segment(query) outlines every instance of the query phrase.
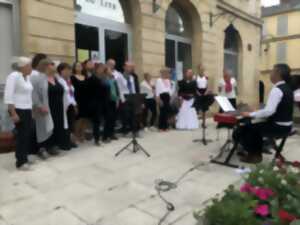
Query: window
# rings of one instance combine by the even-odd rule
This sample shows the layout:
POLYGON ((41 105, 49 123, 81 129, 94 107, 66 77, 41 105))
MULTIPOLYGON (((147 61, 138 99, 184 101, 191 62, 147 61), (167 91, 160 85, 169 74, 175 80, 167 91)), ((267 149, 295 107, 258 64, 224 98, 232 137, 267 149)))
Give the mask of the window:
POLYGON ((280 15, 279 17, 278 15, 277 22, 277 35, 284 36, 284 35, 288 35, 288 16, 286 15, 280 15))
POLYGON ((287 52, 287 47, 286 43, 282 42, 280 43, 278 43, 277 46, 277 63, 284 63, 286 62, 287 52))
POLYGON ((224 51, 224 69, 231 70, 236 78, 238 77, 240 60, 239 58, 240 56, 240 49, 241 41, 239 33, 232 24, 225 31, 224 51))
POLYGON ((179 8, 174 6, 175 5, 171 5, 167 11, 166 20, 166 32, 169 34, 171 34, 186 37, 190 37, 190 33, 191 33, 188 29, 188 27, 192 27, 187 24, 188 23, 188 19, 187 19, 185 14, 179 8))
POLYGON ((75 7, 76 11, 86 14, 94 16, 100 17, 122 23, 125 23, 125 18, 122 6, 119 0, 75 0, 75 7))

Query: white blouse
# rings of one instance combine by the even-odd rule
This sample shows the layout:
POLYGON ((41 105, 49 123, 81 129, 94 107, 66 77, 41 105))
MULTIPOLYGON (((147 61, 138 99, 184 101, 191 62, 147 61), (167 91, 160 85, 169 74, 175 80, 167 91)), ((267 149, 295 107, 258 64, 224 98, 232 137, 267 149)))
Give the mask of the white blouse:
POLYGON ((62 76, 57 76, 57 78, 60 84, 64 87, 65 91, 65 92, 67 95, 67 107, 69 107, 71 105, 76 106, 77 104, 75 98, 75 89, 73 85, 71 85, 71 87, 67 84, 66 80, 61 77, 62 76), (73 94, 70 93, 72 92, 73 94))
POLYGON ((208 78, 205 76, 202 77, 198 75, 197 74, 196 79, 198 89, 206 89, 208 86, 208 78))
POLYGON ((171 81, 172 80, 167 79, 167 80, 160 78, 158 80, 157 78, 156 85, 156 96, 158 97, 163 93, 169 93, 171 97, 172 96, 174 91, 174 87, 172 86, 174 86, 171 81))
POLYGON ((223 79, 225 78, 222 78, 219 83, 219 88, 221 88, 221 93, 219 93, 223 96, 227 97, 228 99, 232 99, 236 98, 236 91, 237 83, 235 79, 236 78, 231 78, 232 90, 232 91, 227 93, 225 90, 226 84, 225 80, 223 79))
POLYGON ((5 104, 9 105, 13 105, 17 109, 21 109, 25 110, 32 109, 32 95, 33 87, 32 85, 29 77, 24 77, 22 73, 20 72, 15 71, 10 74, 7 78, 5 88, 4 96, 4 100, 5 104))
POLYGON ((154 98, 154 92, 153 88, 154 84, 153 85, 151 81, 150 83, 152 84, 150 84, 145 80, 140 84, 141 92, 142 94, 146 94, 146 99, 150 99, 154 98))

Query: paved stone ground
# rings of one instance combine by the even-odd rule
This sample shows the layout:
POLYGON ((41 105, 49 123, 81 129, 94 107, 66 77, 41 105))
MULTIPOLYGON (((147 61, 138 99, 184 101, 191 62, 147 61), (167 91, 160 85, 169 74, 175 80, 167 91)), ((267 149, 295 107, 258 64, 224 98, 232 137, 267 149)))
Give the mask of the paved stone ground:
MULTIPOLYGON (((12 154, 0 155, 0 225, 116 225, 156 225, 166 211, 166 206, 158 197, 154 189, 154 181, 159 178, 174 181, 180 177, 185 171, 201 162, 208 162, 211 155, 216 155, 224 140, 223 136, 218 143, 214 127, 211 123, 208 136, 216 141, 205 147, 191 141, 199 136, 200 131, 189 132, 177 131, 166 133, 148 132, 140 142, 151 154, 151 158, 147 158, 140 151, 137 155, 126 152, 116 159, 113 154, 130 140, 125 138, 117 142, 101 147, 94 147, 90 144, 86 144, 79 149, 66 153, 44 162, 38 161, 32 172, 19 172, 14 169, 14 159, 12 154)), ((228 185, 239 181, 240 177, 235 170, 207 164, 206 165, 190 173, 180 184, 177 189, 166 193, 165 197, 175 205, 176 209, 167 219, 164 224, 187 225, 196 225, 192 215, 193 210, 202 207, 207 200, 222 192, 228 185)), ((300 143, 299 135, 289 139, 286 149, 286 155, 291 159, 300 159, 299 147, 300 143)), ((227 133, 223 131, 221 137, 227 133)))

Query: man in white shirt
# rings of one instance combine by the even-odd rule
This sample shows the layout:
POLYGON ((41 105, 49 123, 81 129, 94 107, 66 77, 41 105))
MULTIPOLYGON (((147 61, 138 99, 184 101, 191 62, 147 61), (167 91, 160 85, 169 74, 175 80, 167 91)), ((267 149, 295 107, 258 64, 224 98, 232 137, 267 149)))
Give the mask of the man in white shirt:
POLYGON ((116 79, 121 76, 123 75, 119 72, 119 71, 115 69, 116 65, 116 61, 113 59, 108 59, 106 63, 106 65, 110 68, 115 79, 116 79))
POLYGON ((274 85, 271 91, 265 108, 252 112, 245 112, 241 114, 245 117, 256 119, 264 119, 267 121, 265 122, 247 125, 234 132, 234 139, 241 144, 248 153, 248 154, 240 159, 244 162, 251 163, 258 163, 262 161, 263 137, 286 136, 291 132, 293 123, 293 117, 294 95, 289 85, 286 81, 290 80, 290 69, 288 65, 284 64, 275 65, 271 74, 271 81, 274 85))
POLYGON ((119 89, 121 103, 120 106, 120 113, 122 125, 122 133, 125 135, 129 132, 133 130, 133 117, 132 110, 127 101, 126 100, 126 95, 132 94, 136 94, 134 76, 131 74, 132 70, 132 65, 129 61, 124 64, 124 73, 117 77, 117 82, 119 89))

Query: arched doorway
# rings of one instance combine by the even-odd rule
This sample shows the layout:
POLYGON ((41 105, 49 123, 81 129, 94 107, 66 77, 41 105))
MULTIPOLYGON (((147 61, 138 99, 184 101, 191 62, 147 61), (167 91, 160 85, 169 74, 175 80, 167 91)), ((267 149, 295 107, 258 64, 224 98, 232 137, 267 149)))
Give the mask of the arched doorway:
POLYGON ((236 79, 238 79, 241 70, 242 50, 242 43, 240 35, 233 25, 231 25, 227 27, 227 29, 223 32, 225 32, 224 49, 224 69, 231 70, 236 79))
POLYGON ((131 13, 127 3, 126 5, 124 0, 110 0, 96 1, 76 0, 76 23, 75 27, 76 37, 77 60, 82 61, 86 58, 90 58, 97 61, 105 62, 107 59, 112 58, 116 60, 118 70, 122 70, 123 63, 127 60, 131 60, 132 56, 132 38, 131 13))
POLYGON ((165 25, 166 36, 165 45, 165 62, 166 66, 172 69, 173 73, 173 79, 179 80, 182 79, 184 71, 189 68, 192 68, 195 61, 193 57, 197 51, 200 52, 202 48, 199 46, 201 42, 201 38, 198 37, 201 32, 201 25, 200 18, 198 14, 196 9, 190 1, 173 0, 173 2, 169 6, 166 12, 165 25))

